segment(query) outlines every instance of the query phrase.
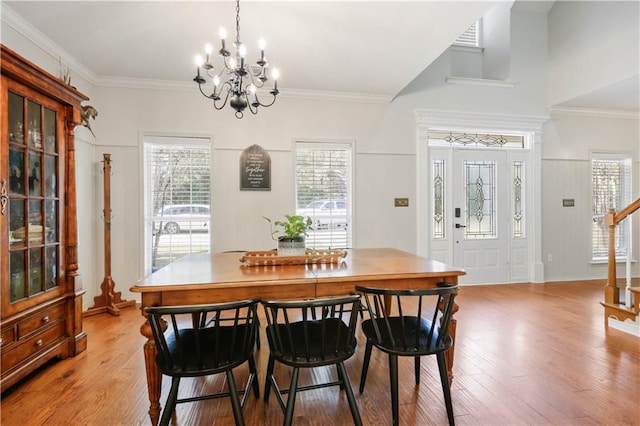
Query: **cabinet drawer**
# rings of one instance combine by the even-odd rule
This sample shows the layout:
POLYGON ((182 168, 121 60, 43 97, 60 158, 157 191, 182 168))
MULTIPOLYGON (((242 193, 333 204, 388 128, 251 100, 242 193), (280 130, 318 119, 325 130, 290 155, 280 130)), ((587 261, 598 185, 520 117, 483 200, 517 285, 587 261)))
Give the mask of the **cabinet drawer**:
POLYGON ((8 328, 2 329, 0 337, 1 339, 0 344, 0 348, 6 347, 6 346, 10 344, 16 340, 15 335, 15 327, 12 327, 8 328))
POLYGON ((21 342, 13 348, 2 353, 1 360, 3 374, 22 361, 27 359, 41 351, 42 351, 65 335, 65 322, 61 321, 21 342))
POLYGON ((23 339, 27 337, 31 334, 38 331, 39 329, 64 318, 65 313, 64 304, 58 304, 58 305, 18 322, 17 329, 17 339, 23 339))

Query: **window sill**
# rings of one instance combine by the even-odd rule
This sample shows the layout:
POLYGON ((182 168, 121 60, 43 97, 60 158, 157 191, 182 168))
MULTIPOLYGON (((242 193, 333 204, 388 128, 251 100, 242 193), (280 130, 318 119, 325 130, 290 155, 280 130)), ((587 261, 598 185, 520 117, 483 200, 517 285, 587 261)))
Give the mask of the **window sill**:
MULTIPOLYGON (((608 264, 608 259, 592 259, 589 264, 596 265, 608 264)), ((626 262, 626 258, 616 258, 616 264, 625 264, 626 262)), ((637 263, 637 259, 633 259, 632 258, 631 263, 637 263)))
POLYGON ((484 49, 483 47, 467 45, 455 44, 454 44, 450 46, 450 50, 455 51, 465 52, 476 53, 482 53, 484 49))

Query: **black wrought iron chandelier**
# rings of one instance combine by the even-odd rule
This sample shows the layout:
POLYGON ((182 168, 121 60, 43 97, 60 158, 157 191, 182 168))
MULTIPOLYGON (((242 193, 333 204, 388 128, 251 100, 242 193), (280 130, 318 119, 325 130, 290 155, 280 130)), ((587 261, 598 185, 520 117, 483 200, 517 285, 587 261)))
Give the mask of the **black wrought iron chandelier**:
POLYGON ((277 87, 278 72, 275 68, 270 71, 274 82, 273 88, 269 92, 271 98, 265 103, 259 98, 258 89, 263 88, 268 79, 267 74, 269 67, 265 57, 265 44, 263 40, 259 41, 260 57, 255 66, 245 63, 246 47, 240 40, 240 11, 239 0, 236 0, 236 39, 234 43, 235 51, 233 55, 226 48, 226 33, 224 29, 220 28, 221 47, 218 53, 222 59, 223 64, 218 73, 211 62, 213 49, 209 43, 205 48, 205 58, 201 55, 196 56, 197 75, 193 80, 197 83, 200 91, 206 98, 213 100, 214 109, 220 110, 224 108, 228 102, 235 111, 236 118, 241 119, 246 108, 252 113, 257 115, 258 107, 269 107, 274 104, 279 91, 277 87), (213 84, 213 92, 209 95, 203 90, 203 86, 208 82, 201 74, 201 67, 213 84), (220 83, 226 77, 226 81, 220 83))

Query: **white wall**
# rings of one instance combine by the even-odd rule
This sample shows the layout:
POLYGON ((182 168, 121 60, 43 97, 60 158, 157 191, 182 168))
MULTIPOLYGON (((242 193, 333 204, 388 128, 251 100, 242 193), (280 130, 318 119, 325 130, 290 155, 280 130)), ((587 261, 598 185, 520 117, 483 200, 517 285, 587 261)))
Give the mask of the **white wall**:
MULTIPOLYGON (((590 156, 592 152, 609 152, 628 153, 632 155, 634 175, 632 182, 639 182, 640 172, 640 153, 637 142, 640 138, 639 119, 590 116, 589 117, 564 114, 553 114, 551 120, 547 122, 544 131, 542 174, 543 208, 543 259, 545 263, 545 277, 547 281, 554 281, 597 278, 604 279, 607 275, 607 264, 591 264, 591 211, 590 156), (575 207, 562 207, 562 201, 565 197, 575 199, 575 207)), ((640 215, 636 213, 633 216, 634 260, 640 260, 640 215)), ((632 276, 640 276, 640 268, 637 262, 632 265, 632 276)), ((640 198, 640 189, 638 185, 633 185, 633 200, 640 198)), ((624 265, 619 265, 618 276, 624 277, 624 265)))
POLYGON ((556 1, 549 14, 549 83, 547 87, 548 105, 554 105, 637 75, 640 58, 640 32, 638 24, 640 13, 640 3, 636 1, 556 1))
MULTIPOLYGON (((207 100, 199 95, 195 86, 193 92, 139 90, 100 87, 96 89, 95 105, 102 113, 94 126, 99 146, 96 155, 104 151, 112 154, 113 163, 112 190, 112 253, 114 278, 123 291, 141 277, 140 258, 138 254, 142 249, 142 184, 139 170, 141 133, 209 136, 213 144, 212 221, 211 227, 214 250, 263 250, 274 248, 268 225, 262 216, 280 217, 295 210, 293 145, 295 140, 351 140, 356 142, 356 194, 382 184, 383 189, 403 187, 407 180, 412 181, 412 167, 403 166, 402 173, 387 173, 386 155, 362 161, 361 151, 372 151, 369 142, 387 106, 379 104, 330 101, 312 101, 282 97, 275 106, 239 120, 235 119, 231 110, 215 111, 207 100), (240 151, 253 144, 259 144, 271 154, 271 191, 240 191, 238 170, 240 151), (385 175, 383 181, 372 183, 370 177, 385 175)), ((379 245, 378 236, 360 231, 362 225, 358 225, 355 238, 360 246, 379 245)), ((382 244, 411 250, 414 246, 413 240, 396 242, 395 238, 382 244)), ((360 208, 370 211, 367 200, 357 195, 355 206, 356 216, 360 208)), ((383 223, 394 222, 392 211, 379 213, 376 219, 383 223)), ((128 299, 136 296, 123 293, 128 299)), ((389 147, 391 154, 396 149, 389 147)))

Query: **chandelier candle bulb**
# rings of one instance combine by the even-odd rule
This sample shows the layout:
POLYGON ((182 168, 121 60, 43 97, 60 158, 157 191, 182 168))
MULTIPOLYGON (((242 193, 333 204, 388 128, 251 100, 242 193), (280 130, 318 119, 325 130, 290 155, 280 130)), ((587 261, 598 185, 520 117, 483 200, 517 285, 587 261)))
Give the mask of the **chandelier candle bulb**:
POLYGON ((222 26, 219 31, 219 35, 221 40, 221 44, 220 55, 221 53, 224 57, 225 56, 223 52, 227 51, 226 50, 225 43, 226 35, 226 31, 222 26))
POLYGON ((208 66, 210 63, 210 54, 211 54, 213 49, 211 45, 212 44, 206 44, 205 46, 206 60, 205 62, 208 66))
POLYGON ((277 81, 279 77, 279 70, 275 68, 274 68, 271 73, 272 77, 274 80, 274 88, 272 92, 278 93, 277 85, 277 81))
POLYGON ((260 61, 256 62, 263 68, 262 70, 264 76, 264 65, 266 65, 265 56, 265 55, 264 51, 266 47, 266 43, 264 39, 260 39, 258 43, 259 49, 260 49, 261 55, 260 61))

